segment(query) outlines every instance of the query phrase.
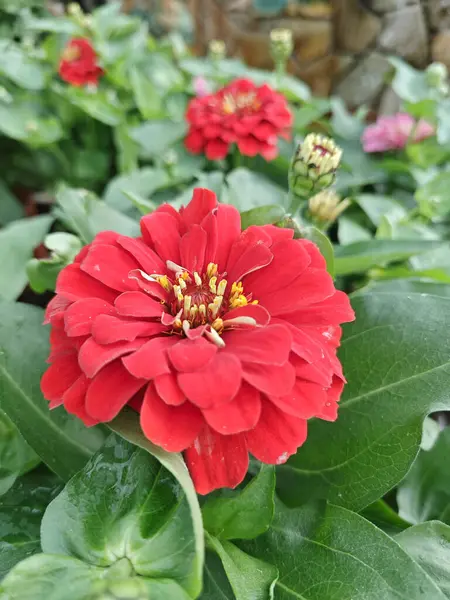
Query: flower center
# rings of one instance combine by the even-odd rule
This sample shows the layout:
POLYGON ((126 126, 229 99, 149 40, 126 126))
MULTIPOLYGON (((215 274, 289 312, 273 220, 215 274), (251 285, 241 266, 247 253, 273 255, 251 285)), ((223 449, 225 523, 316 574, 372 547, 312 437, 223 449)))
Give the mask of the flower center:
POLYGON ((242 282, 234 282, 230 287, 224 275, 218 273, 218 265, 214 263, 209 263, 205 272, 201 275, 196 272, 191 273, 169 261, 168 265, 169 269, 174 270, 176 275, 172 278, 166 275, 155 277, 158 282, 170 295, 168 306, 170 312, 175 318, 173 325, 173 333, 185 333, 192 328, 209 325, 218 335, 236 323, 235 319, 225 320, 221 318, 230 310, 250 304, 257 304, 258 300, 252 300, 252 294, 245 295, 242 282))
POLYGON ((81 49, 74 45, 69 45, 71 46, 66 47, 62 55, 62 59, 67 62, 72 62, 79 59, 81 55, 81 49))
POLYGON ((228 93, 223 97, 221 108, 223 113, 227 115, 233 114, 239 111, 255 112, 259 110, 261 106, 261 104, 255 92, 242 92, 235 95, 228 93))
POLYGON ((315 152, 318 152, 320 155, 321 156, 331 155, 332 153, 329 148, 326 147, 319 144, 315 144, 313 148, 314 153, 315 152))

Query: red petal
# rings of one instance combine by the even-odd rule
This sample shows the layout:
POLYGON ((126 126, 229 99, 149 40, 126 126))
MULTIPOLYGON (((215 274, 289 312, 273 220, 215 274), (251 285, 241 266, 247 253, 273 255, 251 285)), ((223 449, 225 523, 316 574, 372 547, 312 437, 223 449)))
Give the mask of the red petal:
POLYGON ((160 256, 164 263, 169 259, 179 265, 180 259, 179 244, 180 240, 179 223, 169 212, 156 211, 150 215, 144 216, 141 220, 141 227, 144 237, 148 236, 154 246, 156 253, 160 256))
POLYGON ((318 269, 308 268, 304 273, 294 280, 288 288, 261 294, 259 298, 261 304, 274 316, 291 313, 295 312, 303 306, 315 303, 321 301, 330 296, 335 292, 333 281, 330 275, 325 271, 318 269))
POLYGON ((197 271, 201 273, 203 270, 206 246, 207 242, 207 235, 200 225, 192 225, 187 233, 181 238, 180 247, 180 251, 181 263, 185 269, 191 272, 197 271))
POLYGON ((227 279, 231 282, 239 282, 244 276, 249 274, 270 264, 273 257, 272 253, 268 247, 262 244, 257 243, 248 248, 243 253, 232 266, 228 265, 227 270, 227 279))
POLYGON ((199 337, 194 340, 184 339, 180 341, 169 349, 168 353, 171 363, 177 371, 184 372, 189 372, 196 371, 205 367, 213 358, 216 354, 218 349, 214 344, 208 341, 204 337, 199 337))
POLYGON ((249 137, 240 138, 237 143, 239 150, 243 155, 253 157, 257 155, 260 150, 261 142, 251 135, 247 136, 249 137))
POLYGON ((96 342, 100 344, 111 344, 122 341, 132 341, 139 337, 150 337, 161 333, 167 329, 160 322, 156 322, 125 320, 117 317, 106 315, 100 315, 95 319, 92 329, 92 335, 96 342))
POLYGON ((230 331, 224 333, 223 338, 226 345, 224 352, 230 352, 235 355, 243 362, 257 363, 269 365, 281 365, 285 364, 289 356, 292 340, 292 336, 288 328, 282 325, 269 325, 268 327, 248 330, 230 331))
POLYGON ((207 422, 214 430, 223 435, 228 435, 235 434, 252 429, 257 423, 259 419, 261 411, 261 402, 260 393, 254 388, 245 383, 243 383, 235 398, 227 404, 209 409, 203 410, 203 415, 207 422))
POLYGON ((160 301, 167 302, 169 298, 168 292, 161 286, 159 282, 155 280, 150 276, 150 280, 148 277, 142 270, 137 269, 129 272, 129 278, 135 280, 138 287, 151 297, 160 301))
POLYGON ((139 264, 141 269, 145 271, 148 275, 155 274, 164 274, 166 271, 166 266, 158 255, 140 239, 132 238, 125 236, 119 236, 117 239, 117 243, 134 257, 139 264))
POLYGON ((164 402, 169 405, 178 406, 184 403, 186 399, 184 394, 179 387, 177 383, 176 376, 172 373, 168 373, 159 376, 154 379, 154 384, 157 392, 164 402))
POLYGON ((320 302, 303 307, 299 309, 294 313, 285 317, 289 321, 298 326, 321 326, 338 325, 345 322, 349 322, 354 320, 355 316, 348 297, 344 292, 338 290, 331 296, 320 302))
POLYGON ((98 298, 90 298, 88 299, 82 299, 75 302, 69 306, 64 315, 64 320, 65 330, 68 336, 78 336, 90 334, 95 317, 114 313, 114 307, 110 304, 98 298))
POLYGON ((326 261, 324 257, 321 253, 317 245, 309 240, 303 239, 298 241, 304 245, 304 247, 309 254, 311 259, 311 264, 309 265, 313 268, 322 269, 326 270, 326 261))
POLYGON ((160 318, 163 312, 164 312, 161 303, 151 298, 147 294, 137 291, 132 292, 126 292, 118 296, 115 301, 115 306, 119 314, 132 317, 160 318))
POLYGON ((116 296, 117 292, 107 287, 97 280, 91 277, 82 271, 78 263, 74 263, 65 267, 60 273, 57 279, 56 286, 56 293, 61 295, 68 299, 73 301, 84 298, 98 298, 113 303, 116 296))
POLYGON ((90 384, 86 396, 86 410, 91 417, 101 422, 107 422, 113 419, 134 395, 140 389, 146 384, 145 380, 135 378, 131 375, 127 371, 120 360, 116 360, 101 370, 94 378, 90 384))
POLYGON ((43 324, 55 323, 59 321, 63 321, 65 310, 67 309, 71 302, 67 299, 59 295, 55 295, 49 302, 45 311, 45 316, 43 324))
POLYGON ((145 343, 145 339, 140 339, 130 342, 119 342, 104 346, 98 343, 91 337, 82 344, 78 356, 79 365, 88 378, 92 378, 103 368, 108 364, 127 353, 137 349, 145 343))
POLYGON ((286 413, 304 419, 309 419, 319 415, 322 411, 324 406, 327 401, 327 396, 323 386, 300 379, 297 379, 292 391, 287 395, 282 397, 270 396, 270 400, 280 409, 286 413))
POLYGON ((209 263, 216 263, 216 256, 219 240, 218 231, 218 227, 216 209, 214 212, 210 212, 203 220, 201 224, 202 229, 206 232, 207 239, 204 257, 204 264, 205 268, 209 263))
POLYGON ((82 420, 88 427, 92 426, 98 423, 98 421, 90 417, 87 413, 85 407, 85 399, 88 386, 90 382, 83 373, 64 394, 63 398, 64 406, 67 412, 76 416, 82 420))
POLYGON ((209 212, 210 213, 217 205, 217 196, 211 191, 204 188, 194 188, 192 199, 184 209, 182 216, 182 220, 188 230, 194 223, 199 225, 209 212))
POLYGON ((203 495, 223 487, 234 488, 244 479, 248 466, 248 455, 244 435, 240 434, 229 436, 223 436, 212 431, 209 427, 205 427, 192 446, 185 451, 184 455, 197 492, 203 495))
POLYGON ((74 352, 70 354, 65 354, 56 359, 50 367, 46 370, 41 379, 41 390, 44 397, 49 401, 61 403, 63 394, 76 380, 81 374, 77 359, 77 354, 74 352))
POLYGON ((260 229, 264 231, 272 240, 272 243, 270 247, 275 243, 279 241, 285 240, 292 239, 294 234, 294 230, 292 229, 283 228, 269 224, 260 227, 260 229))
POLYGON ((211 362, 204 369, 189 373, 178 373, 178 384, 189 400, 201 408, 208 408, 228 402, 234 398, 241 384, 242 371, 240 361, 233 355, 218 352, 211 362))
POLYGON ((242 376, 246 381, 261 391, 267 394, 278 395, 287 395, 292 389, 295 382, 295 371, 291 364, 288 362, 282 366, 268 365, 262 365, 254 363, 245 363, 242 368, 243 369, 242 376))
POLYGON ((246 316, 254 319, 258 325, 265 327, 270 321, 270 315, 266 309, 258 304, 248 304, 248 305, 241 307, 236 308, 231 310, 224 314, 222 318, 224 321, 246 316))
POLYGON ((245 434, 249 451, 260 461, 270 464, 282 464, 305 442, 307 435, 307 424, 306 420, 287 415, 268 401, 264 401, 262 407, 261 417, 256 427, 245 434))
POLYGON ((92 245, 87 255, 81 264, 81 268, 84 272, 113 289, 121 291, 136 289, 136 283, 128 277, 129 272, 139 267, 138 263, 126 252, 114 246, 102 244, 92 245))
POLYGON ((140 424, 145 436, 152 442, 169 452, 180 452, 192 444, 198 435, 204 423, 201 411, 191 404, 187 402, 180 406, 170 406, 164 403, 155 392, 152 385, 148 385, 141 410, 140 424))
POLYGON ((229 149, 229 144, 219 139, 216 139, 207 141, 205 149, 205 154, 208 160, 220 160, 225 158, 228 153, 229 149))
POLYGON ((177 339, 174 337, 155 337, 146 342, 139 350, 128 356, 123 359, 123 363, 129 372, 136 377, 150 380, 157 376, 170 372, 166 349, 170 346, 176 343, 177 339))
POLYGON ((323 387, 327 388, 331 385, 333 373, 328 360, 324 359, 311 364, 292 352, 289 359, 295 370, 296 376, 321 385, 323 387))
POLYGON ((254 298, 258 298, 276 290, 283 289, 290 285, 297 277, 303 273, 310 263, 310 256, 303 247, 297 240, 282 240, 273 244, 271 248, 273 259, 269 265, 263 269, 247 276, 244 283, 246 293, 251 292, 254 298))
POLYGON ((218 243, 216 254, 215 261, 219 266, 219 272, 224 272, 227 263, 231 248, 238 239, 241 232, 241 220, 239 211, 233 206, 222 204, 218 206, 216 214, 217 215, 218 243))
POLYGON ((196 154, 200 153, 203 149, 206 142, 205 138, 199 130, 195 130, 191 129, 190 133, 186 137, 184 141, 185 147, 192 153, 196 154))

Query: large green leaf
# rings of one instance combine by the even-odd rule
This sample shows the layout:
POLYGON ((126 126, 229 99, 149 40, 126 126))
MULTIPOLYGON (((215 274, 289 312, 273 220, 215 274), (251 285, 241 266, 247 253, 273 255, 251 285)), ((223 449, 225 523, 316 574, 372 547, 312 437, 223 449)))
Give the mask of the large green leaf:
POLYGON ((430 450, 421 450, 409 473, 399 486, 397 497, 400 515, 412 523, 418 523, 433 519, 439 519, 443 520, 443 516, 450 507, 450 428, 446 428, 440 434, 435 444, 430 450))
POLYGON ((446 597, 450 599, 450 527, 438 521, 433 521, 413 526, 397 535, 395 539, 400 545, 428 574, 439 587, 446 597))
POLYGON ((400 202, 389 196, 376 194, 360 194, 355 197, 355 201, 359 204, 375 226, 379 226, 381 221, 382 217, 387 215, 396 220, 405 217, 407 212, 400 202))
POLYGON ((410 526, 410 524, 401 518, 384 500, 380 499, 365 508, 360 514, 388 534, 391 535, 397 534, 410 526))
POLYGON ((158 88, 148 79, 143 71, 135 65, 130 70, 129 74, 131 87, 133 92, 136 104, 143 118, 148 120, 160 118, 164 116, 163 98, 158 88))
POLYGON ((262 207, 277 204, 286 207, 287 199, 287 190, 275 184, 269 179, 263 175, 257 173, 245 168, 237 168, 230 173, 227 177, 228 192, 227 203, 232 204, 237 207, 240 211, 247 211, 254 208, 262 207))
POLYGON ((132 410, 124 411, 107 425, 125 439, 155 456, 158 460, 176 479, 183 489, 190 508, 195 537, 196 557, 192 569, 193 588, 198 594, 201 589, 201 581, 203 572, 204 556, 205 551, 204 546, 203 521, 197 495, 190 475, 181 455, 177 453, 168 453, 161 448, 151 443, 143 434, 139 422, 139 416, 132 410))
POLYGON ((112 434, 103 447, 89 462, 86 467, 72 478, 63 491, 47 508, 42 523, 42 547, 45 553, 63 554, 80 558, 90 564, 107 568, 121 558, 127 558, 138 575, 154 579, 173 579, 194 596, 201 590, 201 580, 194 568, 197 560, 194 528, 188 501, 182 487, 171 473, 155 458, 147 452, 112 434))
POLYGON ((39 469, 18 479, 9 492, 0 498, 0 581, 15 564, 28 557, 41 551, 40 542, 40 527, 42 517, 47 506, 60 490, 62 486, 56 475, 39 469))
POLYGON ((148 159, 159 157, 178 140, 185 136, 186 130, 186 124, 183 122, 173 122, 169 120, 163 120, 161 121, 148 121, 130 130, 131 137, 140 145, 142 157, 148 159))
POLYGON ((416 255, 426 252, 442 245, 440 242, 425 240, 394 240, 374 239, 366 242, 362 241, 353 243, 343 246, 337 246, 335 249, 335 275, 346 275, 363 272, 374 266, 381 266, 392 262, 405 260, 410 257, 416 255))
POLYGON ((449 194, 450 180, 450 173, 446 172, 442 172, 430 181, 416 190, 415 196, 422 214, 429 218, 436 216, 444 216, 450 212, 450 198, 449 194))
POLYGON ((206 554, 203 590, 199 600, 236 600, 228 579, 223 567, 221 560, 215 552, 207 550, 206 554))
POLYGON ((20 434, 16 427, 6 415, 3 411, 0 410, 0 496, 7 492, 20 474, 27 471, 38 463, 39 459, 20 434))
POLYGON ((292 510, 277 502, 274 521, 269 531, 255 540, 239 544, 247 553, 279 567, 279 579, 275 585, 275 599, 280 600, 382 600, 444 600, 445 596, 425 572, 393 539, 360 516, 346 509, 319 501, 292 510))
POLYGON ((13 195, 5 184, 0 179, 0 224, 4 225, 24 216, 24 209, 17 199, 13 195))
POLYGON ((30 58, 20 46, 15 44, 10 40, 2 39, 0 45, 0 73, 22 88, 35 91, 42 90, 45 85, 45 70, 42 63, 35 59, 30 58))
POLYGON ((148 167, 115 177, 109 182, 105 190, 104 199, 107 204, 117 210, 124 212, 129 211, 132 205, 127 195, 129 193, 137 194, 147 198, 156 190, 169 182, 169 178, 167 173, 161 169, 148 167))
POLYGON ((450 339, 443 331, 443 323, 450 322, 450 301, 445 298, 423 294, 390 292, 386 293, 360 293, 351 300, 356 313, 356 322, 344 326, 344 335, 339 355, 348 381, 342 398, 337 421, 332 423, 316 420, 310 421, 307 441, 285 465, 279 467, 277 482, 282 498, 290 504, 297 505, 312 498, 326 498, 337 504, 359 510, 378 499, 402 479, 409 469, 418 451, 422 435, 422 424, 427 413, 449 407, 450 339))
POLYGON ((273 518, 274 504, 275 470, 273 466, 263 465, 258 475, 242 490, 215 497, 209 497, 202 509, 205 530, 222 540, 237 539, 251 539, 259 535, 267 530, 273 518))
POLYGON ((40 216, 31 218, 15 221, 0 231, 0 254, 3 258, 0 264, 0 299, 7 300, 13 300, 17 298, 24 288, 27 282, 26 266, 33 253, 34 248, 42 242, 53 220, 50 216, 40 216))
POLYGON ((80 420, 68 414, 61 408, 50 411, 40 391, 40 379, 46 367, 45 361, 48 354, 48 330, 42 326, 44 315, 42 310, 29 304, 0 302, 0 407, 16 425, 24 439, 50 468, 64 479, 68 479, 86 464, 87 460, 103 441, 103 432, 97 428, 87 429, 80 420))
POLYGON ((212 536, 207 535, 208 546, 215 551, 219 556, 235 596, 236 600, 260 600, 273 599, 273 593, 275 582, 278 577, 278 571, 276 567, 272 565, 250 556, 238 548, 233 543, 226 541, 220 541, 212 536))

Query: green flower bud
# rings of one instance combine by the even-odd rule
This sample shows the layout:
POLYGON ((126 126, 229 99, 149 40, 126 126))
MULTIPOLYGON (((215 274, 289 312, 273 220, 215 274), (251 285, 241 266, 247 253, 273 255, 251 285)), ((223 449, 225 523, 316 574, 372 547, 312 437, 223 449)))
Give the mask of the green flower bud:
POLYGON ((341 159, 342 151, 335 143, 332 139, 316 134, 309 134, 305 139, 303 143, 299 145, 291 163, 289 174, 289 185, 291 193, 295 196, 306 199, 312 194, 331 186, 335 179, 335 175, 341 159))
POLYGON ((216 62, 221 60, 225 58, 226 52, 226 48, 224 40, 211 40, 209 44, 208 51, 208 55, 211 60, 216 62))
POLYGON ((291 55, 294 47, 292 31, 284 28, 273 29, 270 33, 271 54, 275 64, 281 63, 284 65, 291 55))
POLYGON ((309 212, 313 220, 321 224, 329 223, 330 224, 336 220, 350 204, 350 200, 348 199, 341 200, 341 198, 334 190, 323 190, 311 198, 309 200, 308 204, 309 212))
POLYGON ((428 67, 425 72, 427 82, 429 86, 437 89, 441 88, 442 84, 446 84, 448 76, 448 72, 447 67, 443 63, 437 62, 432 62, 428 67))
POLYGON ((67 12, 70 16, 74 17, 78 17, 83 14, 81 7, 78 3, 74 2, 68 4, 67 8, 67 12))

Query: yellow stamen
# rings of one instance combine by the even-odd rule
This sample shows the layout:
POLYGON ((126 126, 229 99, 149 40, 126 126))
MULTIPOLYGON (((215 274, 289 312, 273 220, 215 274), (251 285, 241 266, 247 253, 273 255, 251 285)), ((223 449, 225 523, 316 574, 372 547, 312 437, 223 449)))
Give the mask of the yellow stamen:
POLYGON ((217 278, 217 277, 213 276, 215 277, 211 277, 209 283, 209 287, 212 293, 216 294, 217 290, 216 286, 217 278))
POLYGON ((190 308, 190 318, 192 321, 195 320, 196 316, 198 312, 198 306, 195 305, 190 308))
POLYGON ((259 302, 258 300, 255 300, 251 302, 252 305, 256 305, 260 303, 259 302))
POLYGON ((206 306, 203 304, 201 304, 198 308, 199 314, 203 321, 204 320, 206 319, 206 306))
POLYGON ((218 318, 212 323, 211 327, 216 331, 220 334, 223 330, 224 324, 223 325, 223 320, 219 318, 218 318))
POLYGON ((178 280, 180 287, 183 290, 185 290, 187 286, 186 287, 186 283, 182 277, 179 277, 178 280))
POLYGON ((180 328, 182 327, 182 323, 181 319, 177 318, 177 320, 176 318, 173 324, 175 328, 180 328))
POLYGON ((217 287, 217 295, 222 296, 224 295, 226 287, 227 287, 227 280, 223 279, 224 280, 221 280, 217 287))
POLYGON ((169 281, 167 276, 165 275, 157 278, 158 283, 162 286, 165 290, 170 291, 171 287, 171 283, 169 281))
POLYGON ((201 286, 202 284, 202 280, 198 273, 196 272, 194 272, 194 279, 197 286, 201 286))
POLYGON ((216 275, 218 270, 218 265, 214 263, 209 263, 207 267, 207 276, 210 278, 216 275))
POLYGON ((175 296, 176 297, 177 297, 181 294, 181 290, 180 286, 176 285, 174 285, 173 288, 173 292, 175 296))
POLYGON ((184 297, 184 315, 187 316, 189 315, 191 306, 191 296, 188 295, 184 297))
POLYGON ((188 272, 186 271, 185 271, 180 274, 180 278, 186 281, 190 282, 191 280, 191 279, 188 272))

